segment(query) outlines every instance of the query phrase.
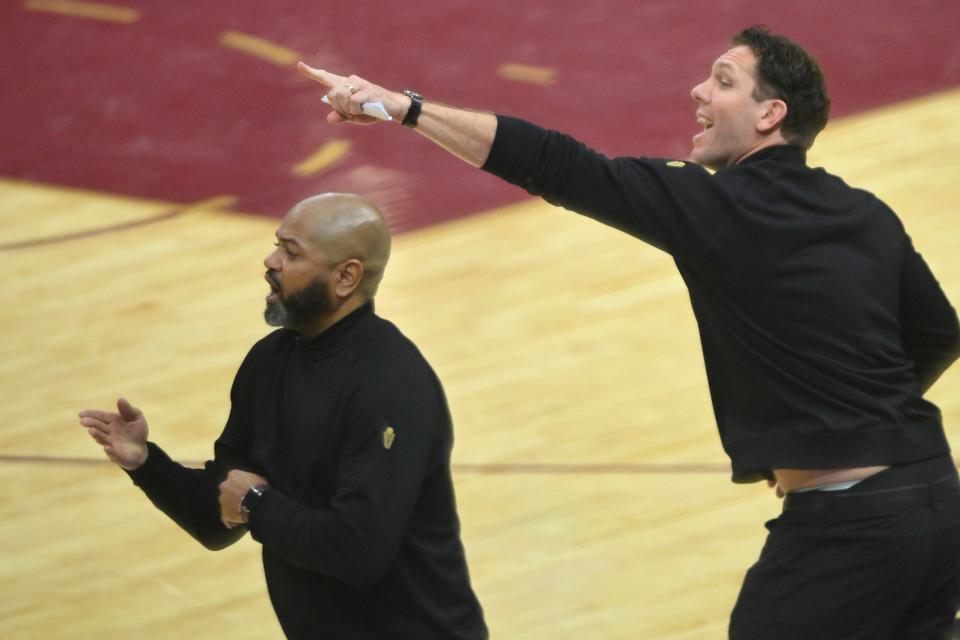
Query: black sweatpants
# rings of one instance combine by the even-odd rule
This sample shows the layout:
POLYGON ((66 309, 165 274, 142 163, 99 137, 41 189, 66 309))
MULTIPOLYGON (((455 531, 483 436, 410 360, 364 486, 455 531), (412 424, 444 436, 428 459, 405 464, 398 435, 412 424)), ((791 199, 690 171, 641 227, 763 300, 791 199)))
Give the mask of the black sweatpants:
POLYGON ((817 491, 787 495, 781 516, 767 523, 768 537, 756 564, 749 569, 731 617, 729 640, 926 640, 950 638, 960 599, 960 483, 952 458, 945 456, 928 461, 892 467, 844 491, 817 491))

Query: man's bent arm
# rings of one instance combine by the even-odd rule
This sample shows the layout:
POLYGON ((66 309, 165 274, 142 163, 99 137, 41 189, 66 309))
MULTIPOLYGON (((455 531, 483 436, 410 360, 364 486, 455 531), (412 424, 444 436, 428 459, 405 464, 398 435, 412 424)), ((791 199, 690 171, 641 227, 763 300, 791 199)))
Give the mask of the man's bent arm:
MULTIPOLYGON (((336 491, 323 505, 309 505, 276 489, 267 490, 250 515, 249 529, 254 539, 290 565, 334 577, 358 589, 368 588, 390 570, 403 543, 418 545, 409 538, 418 536, 407 528, 418 503, 423 509, 425 492, 435 496, 436 483, 445 482, 442 470, 449 467, 449 443, 441 444, 443 437, 449 438, 449 416, 435 387, 415 370, 399 365, 405 380, 380 385, 366 384, 351 395, 346 423, 342 427, 336 491), (388 426, 398 440, 385 443, 384 435, 388 426)), ((445 527, 437 520, 439 512, 431 511, 430 524, 420 521, 420 527, 434 528, 432 536, 445 527)))
POLYGON ((230 391, 231 407, 229 416, 223 432, 214 444, 214 461, 208 461, 203 469, 188 468, 174 461, 154 443, 148 443, 149 454, 144 464, 136 470, 126 471, 135 484, 144 492, 153 504, 209 550, 219 550, 231 545, 245 534, 246 527, 227 528, 220 519, 219 486, 230 468, 256 469, 249 459, 251 435, 250 414, 240 399, 251 395, 252 377, 250 371, 257 366, 251 363, 258 350, 256 345, 242 363, 230 391))
POLYGON ((170 459, 163 450, 153 443, 148 443, 150 453, 145 463, 135 471, 126 471, 133 481, 147 496, 153 504, 208 549, 215 550, 223 549, 237 541, 247 530, 242 527, 228 529, 220 522, 217 492, 223 473, 219 465, 209 461, 203 470, 185 467, 170 459))
POLYGON ((960 355, 960 324, 956 313, 923 258, 909 244, 901 278, 901 303, 900 318, 902 330, 901 335, 905 349, 914 362, 914 370, 923 391, 928 390, 940 376, 960 355))

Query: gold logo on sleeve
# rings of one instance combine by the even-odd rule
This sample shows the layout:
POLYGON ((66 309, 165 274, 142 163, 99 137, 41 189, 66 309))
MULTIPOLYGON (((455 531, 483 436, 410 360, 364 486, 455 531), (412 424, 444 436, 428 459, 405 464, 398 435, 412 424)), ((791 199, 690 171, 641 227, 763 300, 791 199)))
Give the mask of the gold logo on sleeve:
POLYGON ((686 166, 686 163, 682 161, 676 160, 672 161, 666 162, 666 166, 672 167, 681 168, 686 166))
POLYGON ((385 449, 389 450, 391 448, 396 436, 395 430, 392 427, 388 426, 383 430, 383 445, 385 449))

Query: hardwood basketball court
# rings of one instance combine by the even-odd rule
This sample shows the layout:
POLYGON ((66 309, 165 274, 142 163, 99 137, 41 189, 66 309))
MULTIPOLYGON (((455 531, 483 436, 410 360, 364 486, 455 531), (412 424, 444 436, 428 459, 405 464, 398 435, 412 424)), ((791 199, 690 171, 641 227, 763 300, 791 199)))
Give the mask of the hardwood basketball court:
MULTIPOLYGON (((466 197, 428 197, 432 167, 456 162, 405 131, 387 133, 389 144, 415 144, 421 184, 397 182, 397 168, 322 173, 325 162, 369 162, 378 134, 349 132, 346 145, 324 138, 320 155, 291 150, 315 182, 290 182, 290 206, 304 187, 376 186, 400 229, 376 308, 408 334, 433 364, 447 390, 456 428, 454 472, 469 564, 494 639, 688 640, 721 638, 743 574, 759 553, 765 522, 781 505, 764 485, 732 485, 713 419, 696 328, 684 286, 669 257, 622 234, 520 194, 470 184, 466 197), (436 209, 442 224, 411 223, 416 208, 436 209), (484 211, 464 218, 446 202, 482 204, 484 211)), ((229 383, 249 346, 264 333, 262 259, 271 249, 277 220, 259 215, 286 192, 257 197, 198 179, 169 199, 145 182, 132 191, 100 185, 70 162, 14 170, 11 156, 69 142, 42 132, 7 145, 0 173, 0 330, 0 391, 5 409, 0 438, 0 584, 0 638, 282 638, 266 594, 257 544, 248 538, 220 553, 207 552, 153 508, 78 426, 78 409, 109 406, 122 394, 146 412, 153 439, 179 460, 198 463, 208 457, 227 415, 229 383)), ((945 90, 871 110, 834 120, 818 141, 809 160, 882 197, 898 212, 953 303, 960 304, 960 123, 960 89, 945 75, 945 90)), ((954 366, 928 394, 942 408, 951 443, 960 447, 960 367, 954 366)), ((549 70, 519 63, 508 70, 528 88, 499 94, 529 106, 551 94, 549 70)), ((92 4, 27 0, 30 21, 58 7, 92 4)), ((156 3, 142 2, 138 13, 109 13, 118 19, 146 20, 156 3)), ((285 55, 241 36, 235 24, 231 44, 285 55)), ((469 167, 435 179, 455 191, 469 167)), ((103 179, 138 174, 123 162, 103 179)), ((556 111, 545 109, 552 125, 564 126, 556 111)))
MULTIPOLYGON (((765 519, 776 514, 780 504, 763 485, 731 485, 712 419, 695 326, 682 283, 667 256, 621 234, 534 200, 400 236, 378 302, 378 312, 392 319, 420 345, 446 385, 456 423, 455 479, 473 579, 495 638, 721 638, 742 574, 759 552, 765 519)), ((0 636, 7 638, 281 638, 265 592, 257 545, 248 539, 221 553, 208 553, 153 508, 121 472, 104 462, 75 419, 78 408, 109 405, 122 393, 146 411, 154 439, 180 460, 203 461, 227 414, 229 382, 248 347, 262 334, 262 258, 270 249, 276 221, 199 207, 180 211, 173 205, 5 180, 0 182, 0 217, 7 245, 30 243, 1 251, 3 347, 0 361, 6 420, 0 435, 0 544, 3 548, 0 636), (43 240, 93 228, 103 233, 45 244, 43 240), (180 214, 148 225, 108 229, 176 211, 180 214)), ((960 300, 960 239, 957 223, 960 92, 954 91, 834 123, 819 142, 812 160, 881 195, 897 210, 952 300, 960 300)), ((929 393, 942 407, 953 445, 960 441, 960 371, 954 366, 929 393)))

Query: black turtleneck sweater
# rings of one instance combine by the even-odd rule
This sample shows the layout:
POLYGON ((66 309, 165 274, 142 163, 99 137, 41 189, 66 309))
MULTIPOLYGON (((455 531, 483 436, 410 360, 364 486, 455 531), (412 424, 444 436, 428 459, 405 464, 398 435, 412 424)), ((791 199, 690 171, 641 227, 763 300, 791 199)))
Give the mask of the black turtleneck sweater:
POLYGON ((370 302, 309 341, 290 330, 276 330, 253 346, 239 369, 231 391, 231 411, 225 429, 215 444, 215 458, 202 469, 189 469, 174 462, 152 442, 146 464, 129 475, 157 506, 208 548, 220 549, 240 539, 247 527, 228 530, 219 521, 218 485, 231 467, 263 474, 272 486, 253 510, 248 528, 261 546, 270 598, 286 636, 298 639, 480 639, 488 637, 481 609, 472 590, 460 535, 449 463, 454 434, 441 383, 416 347, 392 324, 375 315, 370 302))
POLYGON ((768 147, 713 175, 695 163, 653 158, 607 158, 568 136, 500 115, 496 137, 484 169, 556 204, 588 216, 661 248, 672 256, 688 289, 699 328, 709 386, 722 443, 732 461, 734 481, 756 481, 775 468, 837 468, 908 463, 949 453, 939 410, 922 395, 960 353, 960 332, 956 314, 894 213, 871 193, 849 187, 840 178, 807 166, 803 149, 790 145, 768 147))

